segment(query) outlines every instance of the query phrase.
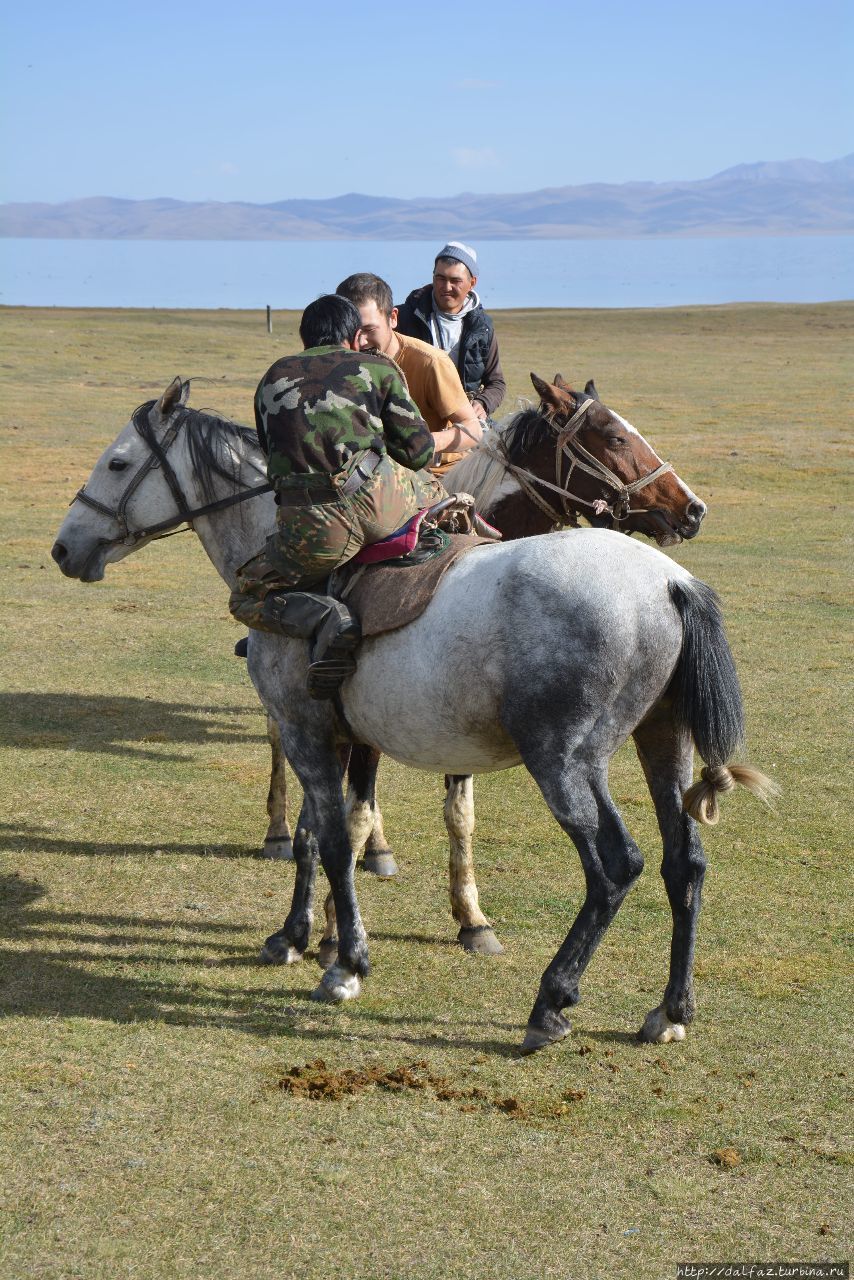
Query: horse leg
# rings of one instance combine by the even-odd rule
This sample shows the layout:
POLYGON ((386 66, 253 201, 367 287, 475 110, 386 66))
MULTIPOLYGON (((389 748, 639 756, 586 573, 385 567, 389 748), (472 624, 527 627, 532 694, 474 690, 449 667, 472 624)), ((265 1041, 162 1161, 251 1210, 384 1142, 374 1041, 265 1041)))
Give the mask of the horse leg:
POLYGON ((348 824, 356 858, 364 851, 363 868, 381 878, 390 878, 398 874, 398 866, 384 834, 382 814, 376 799, 376 777, 381 756, 379 752, 367 746, 353 746, 348 773, 347 806, 348 824))
POLYGON ((682 809, 682 796, 692 780, 693 745, 688 735, 673 726, 669 706, 661 706, 633 732, 636 748, 655 807, 663 844, 662 874, 671 908, 673 922, 669 977, 662 1003, 648 1014, 639 1033, 640 1040, 661 1043, 685 1039, 685 1025, 694 1018, 693 962, 706 861, 695 823, 682 809))
POLYGON ((306 798, 298 819, 296 836, 293 842, 293 852, 296 865, 296 871, 291 909, 281 929, 267 938, 261 950, 260 957, 263 964, 292 964, 301 960, 309 942, 313 918, 313 898, 319 854, 315 826, 310 816, 310 804, 306 798))
POLYGON ((574 758, 561 762, 559 754, 542 753, 529 766, 552 813, 575 844, 581 858, 586 884, 585 900, 563 944, 543 974, 521 1049, 528 1054, 566 1036, 572 1026, 561 1010, 579 1001, 579 981, 590 959, 643 866, 642 855, 629 834, 608 792, 606 766, 574 758))
POLYGON ((267 803, 269 823, 261 854, 265 858, 285 860, 293 860, 294 855, 293 851, 292 836, 287 817, 287 789, 285 767, 285 757, 278 725, 274 718, 267 715, 267 734, 271 749, 271 772, 267 803))
MULTIPOLYGON (((367 939, 356 899, 354 880, 354 861, 348 836, 342 786, 342 766, 334 747, 315 728, 292 726, 285 742, 288 759, 302 786, 305 799, 303 812, 307 817, 307 826, 330 884, 338 925, 338 960, 327 970, 311 998, 336 1003, 359 996, 362 979, 369 971, 367 939)), ((291 935, 290 916, 283 929, 289 941, 298 947, 303 938, 291 935)), ((292 914, 298 910, 296 886, 292 914)), ((297 914, 297 923, 301 925, 304 920, 297 914)))
MULTIPOLYGON (((496 955, 504 953, 504 949, 479 907, 478 892, 473 869, 471 838, 474 826, 473 792, 471 776, 446 777, 445 820, 450 839, 450 858, 449 869, 451 906, 454 918, 461 926, 457 939, 464 949, 482 954, 496 955)), ((334 903, 331 892, 325 900, 326 925, 318 953, 318 962, 326 969, 333 961, 337 951, 336 923, 334 903)), ((359 823, 367 820, 367 808, 351 804, 348 788, 347 807, 349 833, 354 849, 358 849, 359 823)), ((374 768, 379 759, 379 753, 371 752, 374 768)), ((353 781, 353 764, 352 759, 348 781, 353 781)))
POLYGON ((318 947, 317 962, 322 969, 327 969, 336 961, 338 949, 337 922, 333 895, 331 890, 327 893, 324 903, 325 924, 323 933, 318 947))
MULTIPOLYGON (((346 760, 342 755, 342 766, 346 767, 348 785, 345 801, 345 809, 348 833, 355 860, 368 839, 374 827, 374 812, 372 807, 376 772, 380 757, 379 753, 368 747, 358 745, 347 749, 346 760)), ((333 963, 337 955, 338 943, 335 908, 332 891, 327 894, 324 904, 325 920, 324 930, 319 944, 317 960, 320 966, 326 969, 333 963)))
MULTIPOLYGON (((313 919, 313 902, 319 851, 317 831, 320 824, 315 818, 310 794, 305 791, 303 809, 300 815, 293 847, 297 865, 291 910, 282 928, 267 939, 261 953, 261 960, 266 963, 293 963, 301 959, 308 945, 313 919)), ((331 891, 326 900, 327 933, 331 918, 334 952, 325 959, 324 967, 330 966, 337 953, 338 941, 335 932, 335 908, 331 891)), ((337 793, 340 799, 341 778, 349 759, 349 748, 336 753, 337 793)))
POLYGON ((312 993, 312 999, 337 1003, 357 997, 361 990, 361 980, 369 971, 367 940, 357 904, 354 881, 354 859, 347 831, 344 807, 339 786, 338 792, 327 797, 324 814, 321 823, 321 861, 330 883, 330 902, 327 912, 327 928, 338 932, 337 957, 326 969, 320 983, 312 993))
POLYGON ((458 941, 465 950, 488 955, 504 954, 504 949, 480 908, 472 855, 472 836, 474 828, 473 784, 471 775, 445 775, 446 794, 444 805, 444 818, 450 841, 449 884, 452 915, 460 926, 458 941))

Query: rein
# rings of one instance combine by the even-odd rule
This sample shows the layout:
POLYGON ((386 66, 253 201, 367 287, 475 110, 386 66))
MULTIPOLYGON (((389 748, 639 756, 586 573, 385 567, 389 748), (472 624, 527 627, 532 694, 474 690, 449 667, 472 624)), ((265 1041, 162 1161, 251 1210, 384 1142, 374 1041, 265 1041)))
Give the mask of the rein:
POLYGON ((168 421, 162 440, 158 439, 143 407, 133 414, 133 426, 148 448, 150 454, 133 476, 114 509, 85 493, 85 486, 81 487, 69 505, 79 501, 116 521, 121 535, 118 542, 132 546, 147 538, 168 536, 173 533, 192 529, 194 520, 271 491, 272 485, 267 483, 245 490, 240 490, 229 496, 196 508, 191 508, 187 502, 177 476, 166 455, 190 415, 183 407, 176 410, 168 421), (128 526, 126 513, 128 501, 150 471, 161 468, 177 506, 176 515, 168 519, 139 529, 132 529, 128 526), (186 524, 187 530, 179 529, 186 524))
POLYGON ((486 445, 486 453, 500 461, 519 483, 526 496, 543 512, 557 524, 577 525, 577 515, 571 504, 587 506, 597 515, 610 514, 613 528, 624 522, 633 514, 640 514, 644 509, 631 507, 631 496, 647 486, 662 475, 673 470, 671 463, 665 462, 648 474, 627 484, 609 468, 592 454, 575 438, 594 400, 585 399, 566 424, 558 430, 553 416, 543 415, 556 432, 555 483, 550 482, 511 461, 508 448, 502 439, 498 438, 499 453, 495 453, 486 445), (569 488, 573 473, 577 468, 602 481, 617 494, 610 504, 602 498, 590 501, 571 493, 569 488), (560 496, 562 511, 557 511, 533 486, 546 489, 560 496), (565 456, 569 463, 565 480, 561 482, 562 461, 565 456))

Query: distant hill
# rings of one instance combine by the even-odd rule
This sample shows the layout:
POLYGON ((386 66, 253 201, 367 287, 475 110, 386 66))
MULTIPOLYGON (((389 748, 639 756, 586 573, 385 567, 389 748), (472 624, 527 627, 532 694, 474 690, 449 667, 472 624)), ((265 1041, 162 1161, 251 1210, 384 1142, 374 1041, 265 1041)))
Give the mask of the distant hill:
POLYGON ((290 199, 267 204, 240 202, 186 202, 165 198, 138 201, 97 197, 56 204, 16 203, 0 204, 0 236, 100 239, 265 240, 495 238, 520 239, 854 232, 854 154, 829 163, 801 160, 740 165, 701 181, 656 183, 594 184, 545 189, 531 193, 482 195, 465 193, 447 197, 408 200, 349 194, 326 200, 290 199))

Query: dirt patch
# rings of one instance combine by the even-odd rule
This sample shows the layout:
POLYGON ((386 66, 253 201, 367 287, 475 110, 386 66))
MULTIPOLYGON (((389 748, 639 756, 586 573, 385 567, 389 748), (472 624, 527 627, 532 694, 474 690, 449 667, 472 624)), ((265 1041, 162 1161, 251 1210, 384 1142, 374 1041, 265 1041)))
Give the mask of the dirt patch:
POLYGON ((390 1068, 379 1066, 357 1069, 331 1070, 322 1058, 301 1066, 294 1066, 276 1075, 275 1088, 294 1097, 309 1100, 339 1101, 375 1089, 396 1093, 408 1091, 429 1091, 437 1100, 457 1103, 461 1111, 470 1112, 482 1109, 495 1109, 512 1118, 521 1119, 538 1117, 545 1118, 565 1115, 572 1104, 582 1101, 586 1096, 585 1090, 569 1090, 556 1102, 528 1104, 513 1096, 495 1096, 479 1085, 460 1087, 445 1076, 433 1073, 425 1060, 417 1060, 390 1068))
POLYGON ((726 1147, 712 1152, 710 1156, 711 1162, 724 1169, 733 1169, 738 1167, 742 1162, 742 1156, 734 1147, 726 1147))
POLYGON ((419 1062, 390 1069, 379 1067, 355 1069, 330 1070, 322 1058, 301 1066, 294 1066, 277 1078, 276 1087, 283 1092, 302 1098, 337 1101, 373 1088, 396 1092, 412 1089, 425 1089, 431 1082, 426 1063, 419 1062))

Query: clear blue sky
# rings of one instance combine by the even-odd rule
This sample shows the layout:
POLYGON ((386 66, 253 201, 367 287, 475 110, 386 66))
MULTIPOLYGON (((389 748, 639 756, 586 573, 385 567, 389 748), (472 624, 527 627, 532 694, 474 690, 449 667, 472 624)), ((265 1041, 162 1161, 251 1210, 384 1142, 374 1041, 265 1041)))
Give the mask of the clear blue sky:
POLYGON ((461 191, 511 192, 595 181, 696 179, 742 162, 806 157, 826 161, 854 151, 852 0, 561 0, 437 0, 423 5, 243 0, 148 0, 131 4, 93 0, 8 1, 0 27, 3 152, 0 199, 50 202, 95 195, 268 202, 293 197, 327 197, 351 191, 405 197, 446 195, 461 191))

